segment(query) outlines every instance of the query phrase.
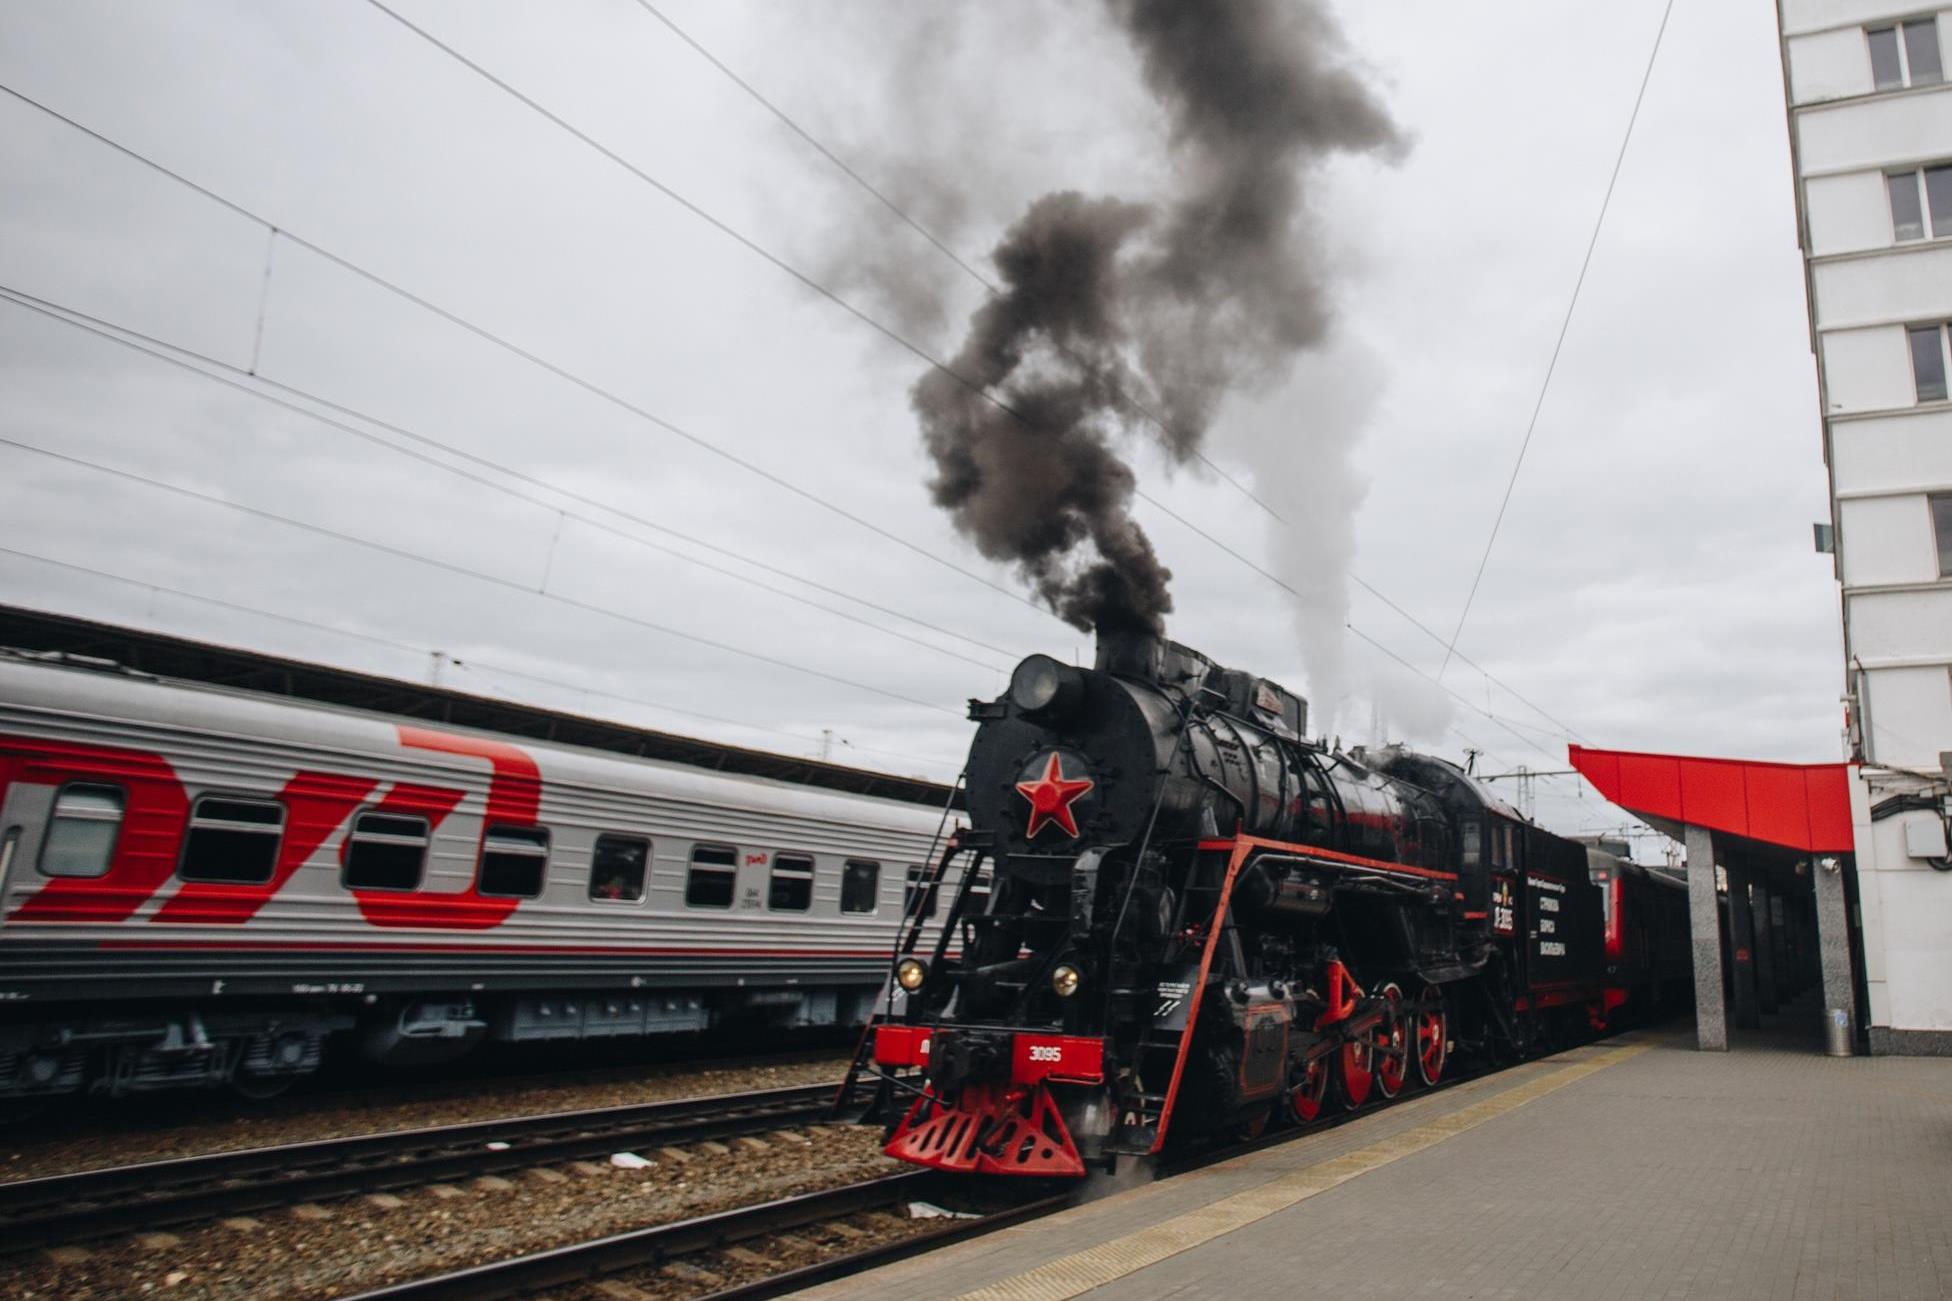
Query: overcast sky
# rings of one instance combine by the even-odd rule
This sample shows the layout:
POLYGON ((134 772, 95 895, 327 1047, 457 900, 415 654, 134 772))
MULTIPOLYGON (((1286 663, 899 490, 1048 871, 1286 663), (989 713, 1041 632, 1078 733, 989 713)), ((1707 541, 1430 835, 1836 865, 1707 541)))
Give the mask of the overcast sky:
MULTIPOLYGON (((441 651, 445 685, 803 754, 831 730, 834 759, 948 778, 968 745, 963 700, 997 693, 1015 659, 1034 650, 1089 658, 1087 638, 1024 601, 1012 573, 983 561, 933 507, 908 395, 919 361, 700 216, 699 209, 938 352, 951 350, 982 289, 633 0, 398 0, 398 12, 665 186, 661 193, 371 5, 51 0, 0 7, 0 283, 203 356, 232 386, 0 301, 0 437, 188 489, 176 494, 70 461, 0 445, 0 581, 13 602, 422 680, 441 651), (18 98, 23 95, 236 205, 202 195, 18 98), (525 360, 429 308, 504 339, 547 365, 525 360)), ((1815 761, 1839 755, 1841 665, 1834 582, 1809 530, 1827 511, 1772 7, 1678 2, 1537 431, 1459 649, 1506 686, 1455 660, 1433 687, 1444 648, 1350 579, 1350 572, 1446 637, 1458 618, 1533 407, 1662 12, 1660 0, 1599 6, 1336 4, 1353 57, 1413 142, 1399 162, 1342 158, 1311 176, 1308 238, 1333 268, 1337 323, 1326 347, 1222 411, 1209 453, 1283 516, 1279 523, 1216 475, 1132 445, 1143 491, 1229 548, 1309 592, 1308 605, 1149 504, 1136 511, 1174 575, 1172 636, 1315 696, 1318 724, 1349 742, 1406 738, 1489 771, 1564 767, 1564 724, 1593 746, 1815 761)), ((1171 171, 1163 124, 1124 41, 1092 3, 657 3, 666 15, 975 264, 1026 203, 1055 188, 1151 199, 1171 171)), ((1568 832, 1626 822, 1572 779, 1540 782, 1538 816, 1568 832)))

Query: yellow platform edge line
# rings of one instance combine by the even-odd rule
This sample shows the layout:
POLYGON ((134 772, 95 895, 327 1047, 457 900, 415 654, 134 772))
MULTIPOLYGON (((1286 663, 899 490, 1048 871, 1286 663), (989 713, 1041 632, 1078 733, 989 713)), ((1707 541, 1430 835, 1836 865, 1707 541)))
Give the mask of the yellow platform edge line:
POLYGON ((1255 1222, 1358 1177, 1429 1148, 1652 1048, 1653 1043, 1636 1043, 1604 1050, 1592 1058, 1565 1066, 1428 1123, 1367 1146, 1295 1172, 1144 1229, 1061 1258, 1024 1273, 960 1295, 955 1301, 1065 1301, 1255 1222))

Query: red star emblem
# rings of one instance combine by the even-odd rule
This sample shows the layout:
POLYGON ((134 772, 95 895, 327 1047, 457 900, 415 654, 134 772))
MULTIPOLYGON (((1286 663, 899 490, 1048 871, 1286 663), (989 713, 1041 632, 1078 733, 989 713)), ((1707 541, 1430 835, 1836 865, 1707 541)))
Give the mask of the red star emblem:
POLYGON ((1031 807, 1026 838, 1034 838, 1047 821, 1056 822, 1071 838, 1077 838, 1080 833, 1071 805, 1094 787, 1095 783, 1088 779, 1065 779, 1059 756, 1055 751, 1050 754, 1042 776, 1038 780, 1017 783, 1017 789, 1029 802, 1031 807))

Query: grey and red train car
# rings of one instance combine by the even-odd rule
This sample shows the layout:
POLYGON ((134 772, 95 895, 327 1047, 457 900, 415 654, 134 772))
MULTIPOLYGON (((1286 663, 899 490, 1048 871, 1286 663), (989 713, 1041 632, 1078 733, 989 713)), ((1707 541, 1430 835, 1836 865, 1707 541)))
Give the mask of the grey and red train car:
POLYGON ((397 1062, 456 1056, 482 1041, 549 1042, 655 1036, 731 1022, 761 1027, 865 1024, 906 907, 926 911, 918 882, 944 820, 944 808, 490 734, 271 696, 0 652, 0 1101, 83 1091, 114 1093, 216 1083, 264 1094, 315 1068, 329 1050, 397 1062))
POLYGON ((1275 684, 1145 633, 1102 635, 1092 670, 1035 655, 1020 665, 1002 699, 971 704, 978 727, 967 764, 969 826, 934 866, 944 882, 993 872, 988 893, 953 892, 944 931, 905 936, 894 973, 901 995, 873 1033, 872 1056, 891 1094, 905 1100, 886 1150, 917 1165, 980 1173, 1080 1176, 1092 1165, 1157 1154, 1174 1138, 1312 1121, 1332 1102, 1349 1107, 1444 1077, 1454 1052, 1512 1058, 1607 1027, 1627 1006, 1655 1002, 1673 954, 1671 884, 1532 824, 1451 763, 1398 748, 1342 754, 1306 739, 1306 702, 1275 684))

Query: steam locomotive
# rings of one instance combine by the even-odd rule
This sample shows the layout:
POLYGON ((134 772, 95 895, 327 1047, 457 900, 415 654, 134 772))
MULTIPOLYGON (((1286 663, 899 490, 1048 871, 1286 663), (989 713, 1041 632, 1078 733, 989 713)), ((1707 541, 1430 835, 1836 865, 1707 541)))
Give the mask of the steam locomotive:
POLYGON ((994 879, 984 896, 957 889, 931 945, 912 927, 898 946, 889 1006, 872 1031, 872 1055, 886 1094, 914 1097, 892 1130, 885 1151, 915 1164, 963 1172, 1064 1176, 1159 1152, 1174 1138, 1312 1121, 1334 1100, 1347 1107, 1443 1078, 1454 1051, 1517 1058, 1546 1043, 1599 1029, 1688 976, 1684 892, 1676 883, 1536 827, 1453 764, 1400 748, 1342 754, 1306 739, 1306 702, 1276 684, 1151 635, 1102 634, 1092 671, 1036 654, 1019 665, 1001 699, 970 704, 977 730, 967 765, 969 823, 933 866, 931 881, 994 879))

